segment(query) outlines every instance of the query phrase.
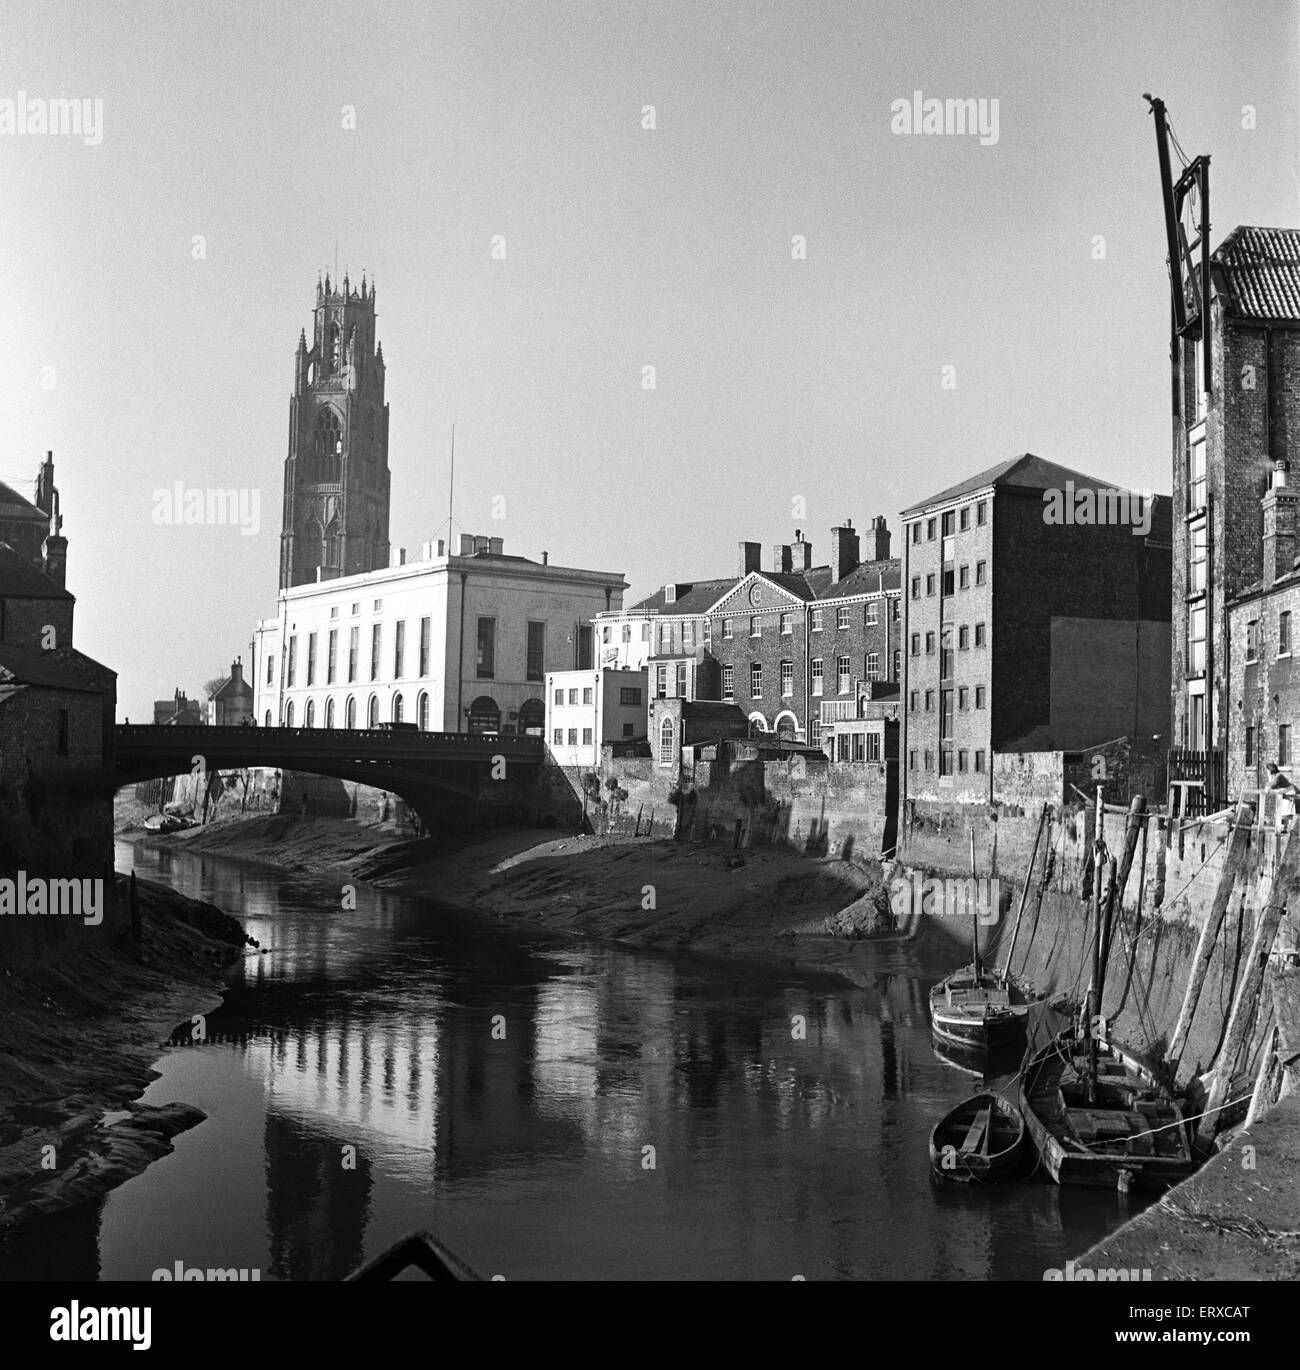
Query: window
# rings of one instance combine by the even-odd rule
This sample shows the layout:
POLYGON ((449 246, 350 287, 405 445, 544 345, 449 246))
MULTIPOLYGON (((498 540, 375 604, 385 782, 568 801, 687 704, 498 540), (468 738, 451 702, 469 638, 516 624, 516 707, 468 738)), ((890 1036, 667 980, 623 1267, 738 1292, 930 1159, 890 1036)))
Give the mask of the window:
POLYGON ((808 734, 810 746, 817 748, 821 746, 821 725, 819 716, 815 716, 810 720, 808 734))
POLYGON ((752 637, 761 637, 761 622, 759 617, 755 615, 750 617, 749 635, 752 637))
POLYGON ((836 612, 836 626, 837 630, 847 630, 850 625, 850 609, 846 606, 839 606, 836 612))
POLYGON ((969 650, 969 626, 964 624, 959 627, 958 636, 958 650, 969 650))
POLYGON ((865 662, 865 678, 869 680, 878 680, 880 677, 880 657, 878 652, 866 653, 865 662))
POLYGON ((545 648, 545 623, 541 621, 528 621, 527 626, 526 657, 526 679, 530 681, 538 681, 543 680, 545 648))
POLYGON ((793 614, 789 613, 782 613, 780 616, 780 633, 783 635, 790 635, 793 631, 793 614))
POLYGON ((332 730, 335 726, 335 701, 333 697, 329 697, 326 701, 324 716, 324 727, 332 730))
POLYGON ((1205 636, 1206 614, 1205 604, 1203 600, 1189 607, 1188 616, 1188 670, 1190 674, 1205 673, 1205 636))
POLYGON ((983 623, 976 623, 974 633, 974 645, 977 649, 986 646, 986 635, 985 631, 986 625, 983 623))
POLYGON ((984 526, 987 521, 987 501, 978 501, 976 508, 977 517, 976 519, 977 525, 984 526))
POLYGON ((943 537, 949 537, 955 532, 955 516, 953 511, 949 511, 942 514, 941 519, 941 532, 943 537))
POLYGON ((1280 611, 1278 618, 1278 656, 1289 656, 1291 652, 1291 611, 1280 611))
POLYGON ((954 571, 950 569, 942 571, 941 590, 942 596, 951 596, 954 592, 954 571))
POLYGON ((354 683, 357 679, 359 648, 359 627, 354 626, 350 629, 349 646, 348 683, 354 683))
POLYGON ((1207 544, 1207 520, 1202 519, 1188 529, 1188 571, 1187 594, 1192 595, 1202 593, 1206 590, 1207 544))
POLYGON ((892 679, 897 680, 901 678, 901 650, 895 650, 893 656, 892 679))
POLYGON ((267 657, 266 685, 270 686, 273 682, 275 656, 272 654, 267 657))
POLYGON ((620 704, 628 706, 640 706, 643 702, 641 689, 637 687, 620 687, 620 704))
POLYGON ((917 633, 912 633, 910 640, 910 655, 914 656, 918 656, 920 652, 920 635, 917 633))
POLYGON ((919 708, 919 690, 912 690, 909 695, 909 710, 912 712, 917 712, 919 708))
POLYGON ((370 677, 372 681, 377 680, 380 672, 381 654, 382 624, 376 622, 372 627, 371 662, 370 677))
POLYGON ((931 631, 925 634, 926 655, 933 655, 935 650, 935 633, 931 631))
POLYGON ((307 666, 306 683, 309 687, 315 683, 317 648, 317 633, 312 632, 308 636, 307 666))
POLYGON ((58 712, 56 749, 59 755, 67 755, 69 751, 69 710, 61 707, 58 712))
POLYGON ((328 635, 327 662, 327 671, 326 684, 333 684, 336 680, 338 633, 337 629, 331 629, 328 635))
POLYGON ((958 570, 958 587, 963 590, 969 588, 969 565, 961 565, 958 570))
POLYGON ((1255 730, 1253 726, 1247 726, 1245 730, 1245 764, 1252 767, 1255 759, 1254 755, 1255 749, 1254 743, 1255 739, 1255 730))
POLYGON ((918 522, 911 526, 911 540, 913 544, 919 544, 921 537, 921 524, 918 522))
POLYGON ((921 580, 919 575, 911 578, 911 599, 919 599, 921 590, 921 580))
POLYGON ((398 621, 395 626, 394 647, 394 679, 401 679, 404 674, 405 637, 406 621, 398 621))
POLYGON ((932 597, 935 593, 936 576, 931 573, 926 575, 926 593, 927 597, 932 597))
POLYGON ((959 749, 957 755, 957 764, 958 773, 966 773, 968 769, 968 762, 969 754, 967 749, 959 749))
POLYGON ((287 669, 287 686, 292 687, 296 684, 297 640, 295 635, 289 639, 289 645, 287 669))
POLYGON ((974 754, 974 771, 977 773, 983 773, 985 769, 985 752, 981 749, 977 749, 974 754))
POLYGON ((733 639, 733 624, 731 619, 724 619, 723 624, 723 641, 729 641, 733 639))
POLYGON ((360 602, 352 602, 350 609, 350 614, 354 617, 359 616, 360 612, 360 602))
POLYGON ((667 669, 666 665, 658 665, 656 668, 656 696, 660 698, 666 697, 667 691, 667 669))
POLYGON ((707 648, 711 646, 711 620, 706 618, 703 622, 703 645, 707 648))
POLYGON ((964 711, 968 709, 969 703, 969 692, 968 687, 963 686, 958 688, 958 707, 959 711, 964 711))
POLYGON ((980 685, 975 687, 975 707, 977 710, 985 708, 986 696, 986 687, 980 685))
POLYGON ((954 655, 952 645, 952 625, 947 625, 941 630, 940 647, 940 679, 951 679, 954 669, 954 655))
POLYGON ((346 704, 345 713, 345 727, 350 730, 356 728, 356 717, 357 709, 355 697, 349 697, 346 704))
POLYGON ((951 739, 953 728, 954 693, 952 689, 942 690, 940 696, 940 720, 941 738, 951 739))
POLYGON ((954 764, 953 749, 949 746, 941 746, 939 753, 939 774, 945 776, 953 775, 954 764))
POLYGON ((1190 444, 1188 456, 1188 504, 1187 513, 1191 514, 1206 508, 1206 444, 1203 436, 1190 444))
POLYGON ((419 674, 421 678, 429 676, 431 636, 431 620, 428 616, 421 619, 420 634, 419 659, 419 674))
POLYGON ((933 751, 927 747, 924 752, 924 769, 928 772, 934 769, 933 751))
POLYGON ((866 738, 864 733, 860 732, 856 732, 852 734, 852 760, 855 762, 862 762, 866 760, 866 752, 865 748, 866 738))
POLYGON ((969 525, 969 516, 970 512, 969 507, 963 507, 960 511, 959 526, 962 531, 968 530, 969 525))
POLYGON ((659 734, 659 764, 671 766, 673 762, 674 744, 674 730, 672 720, 665 717, 661 722, 659 734))
POLYGON ((267 709, 265 716, 264 725, 269 728, 273 726, 272 721, 272 715, 271 710, 267 709))
POLYGON ((584 687, 582 691, 582 703, 585 705, 591 705, 593 702, 593 687, 584 687))
POLYGON ((382 607, 383 603, 382 599, 377 599, 373 601, 373 612, 378 613, 382 612, 382 607))
POLYGON ((419 697, 417 708, 417 726, 422 731, 429 731, 430 705, 428 692, 422 692, 419 697))
POLYGON ((780 663, 780 685, 782 697, 789 697, 793 695, 793 662, 783 659, 780 663))
POLYGON ((734 696, 734 666, 725 664, 722 671, 722 695, 724 700, 732 700, 734 696))
POLYGON ((569 688, 568 695, 568 703, 572 706, 577 706, 579 701, 579 692, 577 688, 569 688))
POLYGON ((621 637, 622 644, 630 644, 631 640, 631 624, 624 623, 622 626, 621 637))
POLYGON ((926 536, 928 541, 935 541, 936 533, 936 519, 932 517, 926 520, 926 536))
POLYGON ((582 730, 582 742, 584 746, 591 746, 593 737, 593 729, 588 727, 582 730))
POLYGON ((480 617, 477 621, 476 646, 476 677, 482 679, 492 679, 495 675, 495 642, 496 620, 490 617, 480 617))
POLYGON ((934 689, 927 689, 924 693, 924 702, 925 712, 932 712, 934 708, 934 689))
POLYGON ((602 629, 602 642, 607 645, 611 640, 611 628, 609 625, 605 625, 602 629))
POLYGON ((561 687, 554 690, 553 701, 555 706, 563 706, 564 702, 564 691, 561 687))
POLYGON ((1259 651, 1259 626, 1258 619, 1247 623, 1246 642, 1246 661, 1253 661, 1258 659, 1259 651))
POLYGON ((878 763, 881 759, 881 734, 877 732, 866 733, 866 747, 865 760, 878 763))
POLYGON ((841 762, 847 762, 849 759, 850 747, 850 737, 847 733, 837 735, 835 740, 836 744, 836 759, 841 762))
POLYGON ((750 696, 754 699, 762 699, 762 665, 758 663, 752 663, 750 669, 750 696))
POLYGON ((819 632, 823 630, 823 610, 819 608, 813 610, 811 615, 812 623, 812 631, 819 632))
POLYGON ((648 643, 651 639, 651 625, 647 622, 643 622, 641 626, 641 641, 648 643))
POLYGON ((635 731, 634 726, 631 722, 622 724, 622 736, 625 738, 630 738, 634 736, 635 731))
POLYGON ((899 600, 896 599, 892 601, 892 612, 891 616, 894 621, 898 621, 900 617, 901 609, 899 600))
POLYGON ((377 696, 372 695, 369 701, 368 714, 368 724, 369 728, 374 729, 378 727, 379 719, 379 702, 377 696))
POLYGON ((330 610, 330 617, 331 621, 337 620, 339 616, 339 606, 332 606, 330 610))
POLYGON ((561 728, 553 728, 553 745, 558 746, 563 745, 564 730, 561 728))
POLYGON ((976 567, 975 582, 977 586, 983 586, 986 582, 986 561, 976 561, 976 567))
POLYGON ((667 653, 671 648, 671 627, 667 624, 661 624, 659 631, 659 649, 661 653, 667 653))
POLYGON ((313 432, 315 462, 314 479, 321 482, 338 482, 341 477, 341 459, 342 443, 339 419, 332 409, 325 407, 318 413, 313 432))
POLYGON ((1278 728, 1278 766, 1284 766, 1289 765, 1291 761, 1290 737, 1291 725, 1282 723, 1278 728))
POLYGON ((578 730, 575 728, 570 728, 567 733, 568 745, 571 746, 576 746, 578 741, 578 730))
POLYGON ((811 663, 811 690, 813 696, 822 696, 824 691, 824 660, 820 658, 814 658, 811 663))
POLYGON ((287 703, 285 711, 285 727, 294 727, 294 703, 292 700, 287 703))
POLYGON ((908 761, 909 770, 917 770, 917 760, 918 754, 916 749, 910 749, 908 761))
POLYGON ((687 664, 683 662, 676 663, 676 688, 675 692, 678 698, 685 698, 688 692, 687 687, 687 664))
POLYGON ((842 695, 851 692, 851 658, 847 656, 840 656, 837 660, 838 693, 842 695))
POLYGON ((393 696, 391 721, 398 723, 404 721, 404 700, 401 693, 398 693, 393 696))
POLYGON ((688 621, 682 624, 682 648, 684 652, 692 652, 694 649, 694 625, 688 621))

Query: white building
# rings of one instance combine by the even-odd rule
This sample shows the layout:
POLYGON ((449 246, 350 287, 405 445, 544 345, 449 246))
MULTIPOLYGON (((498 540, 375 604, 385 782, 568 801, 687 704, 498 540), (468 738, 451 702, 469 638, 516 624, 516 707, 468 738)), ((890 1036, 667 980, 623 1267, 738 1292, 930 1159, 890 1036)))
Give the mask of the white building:
POLYGON ((545 735, 554 760, 561 766, 593 766, 598 763, 601 743, 646 737, 647 720, 647 674, 646 670, 597 669, 553 672, 547 674, 545 735))
POLYGON ((320 580, 280 590, 277 616, 259 623, 255 631, 254 718, 261 725, 367 728, 391 721, 413 723, 426 730, 456 732, 543 732, 547 673, 595 666, 594 615, 620 607, 627 584, 619 573, 575 569, 504 554, 501 539, 461 535, 459 552, 451 555, 442 541, 424 545, 422 560, 408 562, 400 549, 390 567, 351 576, 320 580))

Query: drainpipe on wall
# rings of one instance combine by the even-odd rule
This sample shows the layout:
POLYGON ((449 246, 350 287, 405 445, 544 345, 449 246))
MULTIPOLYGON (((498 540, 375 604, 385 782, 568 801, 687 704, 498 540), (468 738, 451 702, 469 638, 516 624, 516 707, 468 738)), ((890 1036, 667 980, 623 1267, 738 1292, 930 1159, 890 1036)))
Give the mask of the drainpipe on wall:
POLYGON ((459 620, 459 641, 457 665, 457 706, 455 731, 462 731, 462 709, 464 668, 463 655, 466 589, 468 575, 463 570, 460 574, 461 584, 461 598, 459 620))

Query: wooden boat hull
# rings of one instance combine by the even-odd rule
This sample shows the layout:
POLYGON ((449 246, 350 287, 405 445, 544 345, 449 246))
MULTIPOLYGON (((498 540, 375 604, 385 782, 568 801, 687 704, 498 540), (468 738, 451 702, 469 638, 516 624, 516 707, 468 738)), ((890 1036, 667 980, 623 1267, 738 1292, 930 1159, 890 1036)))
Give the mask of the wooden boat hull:
POLYGON ((1059 1185, 1117 1189, 1129 1186, 1161 1190, 1195 1173, 1199 1164, 1193 1155, 1181 1111, 1167 1090, 1135 1055, 1114 1043, 1099 1042, 1100 1083, 1095 1104, 1081 1097, 1083 1081, 1074 1064, 1086 1054, 1087 1042, 1064 1033, 1033 1056, 1022 1072, 1017 1100, 1031 1144, 1048 1174, 1059 1185))
POLYGON ((1013 1170, 1021 1154, 1025 1136, 1025 1121, 1017 1107, 1003 1096, 984 1091, 964 1101, 948 1113, 932 1131, 930 1139, 931 1169, 942 1178, 964 1183, 996 1181, 1013 1170))
POLYGON ((930 1012, 933 1032, 945 1041, 967 1049, 993 1050, 1023 1040, 1029 1009, 1037 996, 1015 979, 990 971, 983 971, 977 976, 972 965, 953 972, 937 984, 930 992, 930 1012))
POLYGON ((981 1017, 938 1009, 932 1012, 932 1030, 937 1036, 954 1045, 969 1049, 990 1050, 1009 1045, 1023 1039, 1026 1027, 1027 1006, 1014 1006, 1008 1011, 995 1016, 987 1015, 981 1017))

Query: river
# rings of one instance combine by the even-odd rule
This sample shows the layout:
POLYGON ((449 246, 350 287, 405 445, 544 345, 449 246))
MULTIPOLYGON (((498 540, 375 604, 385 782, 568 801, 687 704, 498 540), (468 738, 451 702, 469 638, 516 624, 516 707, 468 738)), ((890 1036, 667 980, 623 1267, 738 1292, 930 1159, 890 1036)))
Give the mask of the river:
POLYGON ((8 1250, 0 1276, 139 1280, 175 1266, 256 1270, 262 1280, 337 1280, 408 1232, 428 1228, 482 1276, 527 1279, 1041 1279, 1134 1213, 1112 1194, 1060 1190, 1041 1176, 973 1189, 931 1179, 926 1145, 930 1127, 977 1083, 936 1055, 927 1025, 926 991, 948 966, 923 964, 907 944, 863 944, 872 979, 867 988, 832 987, 818 978, 561 940, 476 913, 357 885, 352 898, 334 880, 119 843, 117 865, 233 912, 262 946, 232 971, 223 1007, 206 1018, 207 1044, 163 1049, 145 1103, 191 1102, 210 1115, 165 1157, 94 1205, 31 1226, 8 1250))

